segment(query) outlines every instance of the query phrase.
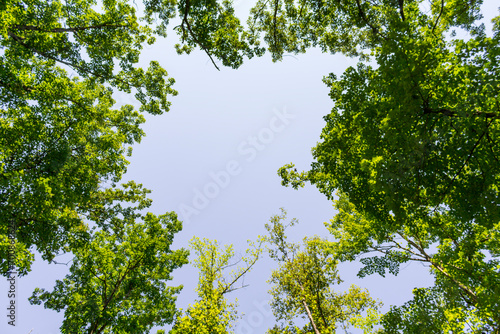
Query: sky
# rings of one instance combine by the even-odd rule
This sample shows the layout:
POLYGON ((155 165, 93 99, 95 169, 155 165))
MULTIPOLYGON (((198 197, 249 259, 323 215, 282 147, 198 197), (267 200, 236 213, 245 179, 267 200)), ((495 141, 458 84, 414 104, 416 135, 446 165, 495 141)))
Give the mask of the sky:
MULTIPOLYGON (((318 235, 331 239, 324 225, 336 214, 332 204, 311 185, 297 191, 281 186, 277 169, 293 161, 299 170, 306 170, 312 161, 311 149, 319 140, 319 136, 324 125, 323 116, 327 115, 333 106, 322 78, 332 72, 339 75, 348 67, 356 64, 356 60, 337 55, 321 54, 319 50, 311 50, 305 55, 287 55, 282 62, 273 64, 269 56, 246 61, 238 70, 223 67, 218 71, 202 51, 180 56, 174 52, 176 37, 172 32, 167 39, 145 49, 140 60, 144 67, 152 60, 157 60, 176 81, 174 87, 180 94, 171 98, 172 105, 169 112, 160 116, 148 116, 144 129, 147 135, 134 149, 124 181, 133 180, 152 190, 153 206, 148 210, 158 215, 168 211, 176 211, 183 222, 183 230, 176 235, 174 244, 177 248, 186 247, 193 236, 215 239, 222 244, 233 244, 237 253, 244 253, 248 240, 256 240, 257 236, 265 233, 264 224, 282 208, 287 210, 289 218, 298 218, 299 225, 290 230, 290 239, 299 241, 306 236, 318 235)), ((18 324, 14 330, 4 321, 0 321, 0 333, 47 334, 58 333, 64 314, 30 305, 27 300, 35 287, 51 289, 56 279, 61 279, 67 271, 68 266, 43 263, 38 255, 31 274, 18 280, 18 324)), ((432 285, 432 279, 421 264, 415 263, 404 266, 397 277, 388 274, 386 278, 373 275, 363 279, 357 278, 358 263, 340 264, 340 276, 345 280, 338 288, 340 292, 353 284, 369 289, 372 296, 384 302, 384 312, 392 305, 399 305, 410 299, 412 288, 432 285)), ((249 286, 227 296, 231 300, 238 297, 238 309, 242 317, 235 331, 239 334, 263 333, 276 322, 268 307, 270 285, 266 283, 275 264, 263 256, 243 282, 249 286)), ((178 306, 184 308, 196 298, 197 271, 187 265, 174 272, 173 285, 183 284, 184 288, 178 298, 178 306)), ((137 104, 132 97, 117 94, 117 104, 137 104)), ((249 4, 242 0, 235 2, 238 12, 248 12, 249 4)), ((492 16, 497 12, 493 1, 488 1, 485 14, 492 16)), ((7 291, 7 282, 0 279, 0 291, 7 291)), ((2 297, 0 302, 4 311, 7 306, 7 297, 2 297)))

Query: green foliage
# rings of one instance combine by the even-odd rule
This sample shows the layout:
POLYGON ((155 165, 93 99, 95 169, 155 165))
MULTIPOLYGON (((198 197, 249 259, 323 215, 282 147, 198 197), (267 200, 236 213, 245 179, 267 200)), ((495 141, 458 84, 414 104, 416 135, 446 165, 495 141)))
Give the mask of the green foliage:
MULTIPOLYGON (((149 205, 141 188, 132 184, 124 191, 106 192, 114 196, 113 201, 120 201, 124 196, 130 200, 139 202, 137 207, 129 206, 124 208, 119 204, 101 208, 100 213, 94 211, 92 217, 110 221, 109 228, 96 231, 85 244, 81 245, 73 250, 73 259, 69 274, 62 280, 58 280, 52 292, 37 288, 30 299, 31 304, 44 304, 44 307, 58 311, 64 311, 65 319, 60 330, 64 333, 147 333, 154 326, 172 322, 177 312, 175 306, 176 295, 183 287, 168 287, 165 282, 172 279, 171 272, 187 262, 188 250, 171 250, 174 234, 181 230, 181 223, 173 212, 158 216, 149 213, 142 215, 137 210, 149 205)), ((112 201, 109 195, 105 200, 112 201)))
POLYGON ((199 271, 199 280, 197 288, 198 300, 187 308, 185 312, 177 318, 170 334, 183 334, 187 333, 200 334, 214 334, 233 333, 234 322, 238 317, 236 309, 236 302, 228 302, 226 294, 237 289, 245 287, 244 285, 236 286, 239 282, 252 268, 258 259, 261 252, 261 246, 251 243, 244 256, 238 261, 245 264, 226 273, 227 269, 237 264, 229 263, 235 256, 232 244, 221 248, 216 240, 200 239, 195 237, 189 242, 197 257, 192 263, 199 271))
POLYGON ((472 27, 475 20, 480 18, 479 7, 483 1, 440 1, 432 0, 427 3, 423 1, 386 0, 368 1, 346 1, 326 2, 319 0, 287 0, 267 1, 259 0, 251 12, 251 16, 248 20, 250 35, 257 41, 262 33, 275 62, 282 59, 284 53, 303 53, 310 47, 319 47, 324 52, 336 53, 340 52, 348 56, 360 56, 363 60, 370 55, 370 51, 380 47, 381 42, 393 39, 395 34, 410 36, 409 32, 415 32, 411 24, 415 19, 435 33, 438 25, 438 35, 441 27, 447 28, 453 26, 468 28, 472 27), (423 12, 419 10, 429 6, 431 10, 423 12))
POLYGON ((265 224, 269 234, 264 239, 269 245, 269 253, 271 258, 278 262, 279 266, 272 274, 269 282, 274 285, 270 291, 272 298, 271 305, 274 315, 280 324, 269 330, 268 333, 335 333, 337 329, 342 328, 345 332, 351 326, 364 329, 366 333, 370 332, 378 322, 379 317, 377 310, 380 305, 369 296, 368 292, 352 284, 347 292, 338 293, 333 290, 332 286, 342 282, 338 274, 337 266, 338 262, 328 250, 329 242, 318 237, 304 238, 303 250, 299 245, 287 241, 286 229, 298 222, 294 219, 288 224, 282 223, 286 218, 286 212, 282 209, 282 215, 271 217, 270 224, 265 224), (300 319, 305 319, 309 322, 301 327, 294 324, 300 319), (361 315, 366 311, 367 316, 361 315))
MULTIPOLYGON (((359 259, 365 265, 358 275, 397 273, 401 264, 412 260, 428 264, 435 279, 435 287, 414 290, 414 299, 386 313, 381 322, 388 333, 500 332, 500 188, 499 58, 500 18, 495 18, 491 34, 479 23, 481 0, 433 0, 315 1, 297 0, 257 1, 245 28, 235 16, 231 0, 144 0, 144 17, 138 19, 134 5, 127 0, 86 1, 82 0, 6 0, 0 4, 0 270, 4 275, 9 269, 9 246, 15 249, 14 263, 21 276, 30 270, 35 248, 48 262, 61 252, 72 252, 76 256, 69 275, 51 292, 36 290, 31 301, 65 312, 64 332, 146 332, 152 325, 171 322, 175 314, 174 295, 179 289, 164 286, 172 270, 185 262, 186 251, 169 251, 173 234, 181 228, 174 215, 142 215, 138 212, 150 205, 146 190, 132 182, 117 190, 115 185, 125 172, 131 145, 142 140, 143 112, 157 115, 169 110, 168 95, 176 95, 166 71, 153 61, 147 70, 136 67, 144 43, 152 44, 157 36, 165 36, 168 23, 178 14, 181 22, 175 29, 182 39, 176 50, 184 54, 199 46, 213 61, 235 68, 242 64, 243 58, 263 55, 262 39, 276 62, 286 53, 299 53, 316 46, 324 51, 360 57, 358 66, 347 69, 340 78, 332 74, 324 78, 334 105, 313 154, 315 159, 310 171, 296 172, 292 163, 278 170, 284 184, 297 188, 309 181, 333 201, 339 212, 327 226, 335 239, 334 243, 315 238, 305 239, 303 248, 286 241, 284 215, 275 217, 268 226, 271 255, 280 265, 270 280, 275 284, 273 308, 281 323, 269 333, 334 331, 339 326, 355 325, 367 331, 378 321, 375 301, 356 287, 343 294, 335 293, 330 286, 339 282, 337 262, 359 259), (112 95, 117 91, 134 95, 141 106, 117 105, 112 95), (310 321, 302 329, 294 324, 294 318, 302 316, 310 321), (453 29, 461 29, 467 38, 457 38, 453 29), (369 257, 373 250, 382 256, 369 257)), ((234 303, 228 303, 224 296, 255 263, 260 247, 247 255, 245 265, 226 278, 222 273, 233 255, 231 247, 220 251, 216 242, 194 239, 192 245, 199 257, 194 263, 200 271, 199 300, 178 317, 172 333, 229 332, 236 316, 234 303)))
POLYGON ((53 0, 39 0, 19 1, 3 1, 0 13, 0 46, 3 50, 0 59, 0 234, 1 273, 6 273, 6 236, 13 228, 17 240, 16 265, 22 275, 28 272, 32 261, 31 250, 35 247, 49 262, 58 252, 67 250, 75 234, 81 234, 85 228, 84 219, 103 183, 117 183, 125 171, 132 144, 139 142, 144 134, 140 127, 144 120, 142 113, 160 114, 170 107, 166 97, 177 93, 170 87, 175 81, 166 78, 167 72, 154 61, 147 70, 136 67, 142 45, 153 37, 152 27, 140 26, 133 4, 122 0, 98 2, 78 0, 65 1, 53 0), (134 94, 140 105, 137 111, 132 105, 116 106, 112 90, 134 94))
POLYGON ((212 61, 213 65, 218 69, 213 57, 221 60, 223 65, 234 68, 238 68, 243 62, 243 56, 251 58, 255 55, 259 56, 263 54, 264 50, 260 47, 258 39, 252 39, 244 29, 239 20, 234 14, 233 2, 229 0, 218 1, 214 0, 201 1, 195 0, 181 0, 178 4, 178 10, 181 21, 180 25, 176 27, 177 32, 181 38, 181 43, 177 44, 176 47, 178 53, 190 53, 195 47, 199 47, 206 52, 212 61))
MULTIPOLYGON (((344 14, 352 25, 352 37, 361 38, 356 50, 367 50, 356 67, 348 68, 340 78, 332 74, 324 78, 334 104, 332 112, 325 117, 326 125, 321 134, 321 141, 313 150, 315 161, 308 172, 297 172, 292 163, 279 169, 283 184, 299 188, 309 181, 335 203, 339 212, 327 227, 336 239, 329 251, 341 261, 352 261, 362 256, 361 262, 365 264, 359 275, 398 273, 400 264, 411 260, 427 263, 436 279, 435 287, 415 295, 415 299, 402 308, 390 312, 385 323, 392 332, 418 333, 425 332, 476 332, 478 328, 495 333, 500 330, 499 276, 500 168, 500 116, 498 91, 500 87, 499 46, 500 31, 499 18, 495 18, 493 30, 489 35, 477 21, 481 16, 479 9, 480 1, 431 1, 427 11, 421 1, 396 1, 354 2, 350 5, 332 4, 323 10, 344 14), (425 329, 419 325, 417 308, 437 317, 435 321, 427 323, 425 329), (468 37, 460 40, 450 29, 461 27, 468 37), (382 253, 382 257, 368 257, 371 251, 382 253)), ((317 35, 316 44, 325 43, 324 50, 351 52, 340 49, 347 43, 342 39, 323 40, 317 35)), ((287 32, 302 31, 301 25, 290 19, 287 32)), ((328 26, 343 35, 343 25, 328 26)), ((306 29, 317 29, 316 21, 306 29)), ((283 52, 277 49, 275 59, 283 52)))
POLYGON ((422 288, 413 290, 414 299, 399 307, 391 307, 391 309, 382 319, 382 323, 384 327, 384 333, 465 333, 469 332, 474 333, 497 333, 496 329, 481 319, 482 317, 477 314, 477 309, 472 309, 462 300, 456 296, 448 296, 449 292, 445 291, 438 286, 430 288, 422 288))

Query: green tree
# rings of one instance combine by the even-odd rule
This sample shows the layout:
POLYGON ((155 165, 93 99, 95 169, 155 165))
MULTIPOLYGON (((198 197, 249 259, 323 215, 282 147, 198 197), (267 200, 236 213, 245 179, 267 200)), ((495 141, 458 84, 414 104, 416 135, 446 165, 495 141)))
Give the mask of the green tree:
POLYGON ((153 326, 172 323, 177 312, 175 305, 176 296, 183 286, 173 287, 167 286, 167 281, 172 279, 171 272, 187 262, 188 251, 184 249, 171 250, 174 234, 181 230, 181 223, 173 212, 157 216, 151 213, 143 214, 137 212, 151 204, 145 197, 146 191, 132 183, 124 191, 120 189, 106 191, 108 199, 116 204, 103 206, 100 210, 92 213, 94 219, 108 220, 110 228, 97 230, 86 243, 75 248, 69 274, 62 280, 57 281, 53 291, 36 288, 29 302, 57 311, 64 311, 64 319, 61 329, 61 333, 148 333, 153 326), (124 206, 123 198, 127 198, 133 205, 134 201, 138 206, 124 206))
POLYGON ((402 332, 411 333, 462 333, 466 332, 477 333, 495 333, 495 329, 486 322, 481 320, 481 316, 478 316, 477 312, 467 310, 462 299, 455 296, 448 296, 449 292, 437 286, 436 287, 415 289, 413 299, 398 307, 391 307, 390 311, 384 315, 382 322, 384 329, 384 333, 398 333, 402 332), (467 331, 463 330, 465 322, 467 325, 467 331))
POLYGON ((234 322, 238 317, 236 306, 237 301, 230 302, 226 299, 226 294, 246 286, 242 283, 239 285, 245 274, 250 271, 258 259, 261 252, 261 246, 251 243, 244 256, 236 263, 230 263, 235 254, 232 245, 227 245, 222 250, 217 241, 195 238, 191 240, 190 245, 197 257, 192 263, 199 271, 199 279, 197 288, 198 300, 187 308, 177 319, 170 333, 175 334, 214 334, 233 333, 234 322), (243 266, 239 266, 227 273, 228 269, 234 266, 243 261, 243 266))
POLYGON ((349 56, 360 56, 363 61, 386 41, 394 41, 394 33, 400 38, 406 35, 409 37, 418 32, 418 27, 427 26, 435 36, 441 33, 440 28, 453 26, 469 29, 474 26, 474 21, 481 17, 480 10, 481 0, 427 0, 406 1, 402 0, 375 0, 371 1, 355 0, 351 1, 343 0, 336 1, 310 0, 278 0, 272 1, 258 0, 250 13, 247 23, 249 40, 258 41, 263 38, 274 61, 282 60, 284 53, 302 53, 311 47, 318 47, 324 52, 335 53, 339 52, 349 56), (419 21, 415 22, 416 13, 419 21))
MULTIPOLYGON (((49 261, 59 252, 71 247, 73 235, 80 233, 85 226, 83 218, 103 184, 117 183, 125 171, 132 144, 139 142, 144 134, 140 127, 144 120, 142 113, 159 114, 169 110, 167 96, 177 94, 172 88, 173 79, 168 79, 166 71, 154 60, 146 70, 136 66, 144 43, 153 43, 155 34, 165 35, 164 22, 156 26, 140 25, 134 5, 124 0, 97 1, 75 0, 5 0, 0 5, 0 140, 0 271, 5 274, 7 267, 8 234, 16 234, 16 265, 21 274, 28 272, 33 258, 31 252, 34 247, 49 261), (114 91, 134 94, 140 106, 137 110, 131 105, 117 105, 112 96, 114 91)), ((155 8, 166 20, 165 4, 156 4, 155 8)), ((146 10, 145 21, 152 23, 154 13, 146 10)), ((154 1, 145 1, 149 9, 154 1)))
POLYGON ((244 29, 234 12, 233 1, 227 0, 218 1, 214 0, 205 1, 191 0, 178 0, 178 11, 181 24, 175 28, 181 39, 180 43, 176 45, 176 49, 179 54, 185 53, 189 54, 194 48, 198 47, 204 51, 211 60, 214 66, 219 69, 216 60, 220 60, 224 66, 228 66, 234 68, 238 68, 243 62, 244 57, 251 58, 256 55, 261 56, 264 52, 264 48, 260 47, 260 42, 258 38, 244 29))
POLYGON ((282 214, 271 218, 270 223, 265 225, 268 233, 264 240, 269 244, 269 254, 279 265, 278 269, 274 270, 269 281, 273 286, 270 292, 272 298, 271 305, 273 312, 280 324, 269 330, 268 333, 335 333, 339 327, 346 331, 351 326, 363 329, 365 333, 371 332, 378 321, 378 313, 379 303, 372 299, 367 292, 352 284, 348 291, 341 293, 335 292, 331 286, 341 283, 337 268, 338 261, 328 250, 329 242, 318 237, 304 238, 302 250, 299 244, 287 242, 286 229, 296 224, 298 220, 292 219, 287 225, 283 222, 286 218, 286 212, 282 209, 282 214), (302 327, 294 324, 304 318, 308 322, 302 327), (367 316, 361 316, 365 311, 367 316))
MULTIPOLYGON (((427 310, 441 310, 440 332, 475 331, 478 327, 497 334, 500 330, 499 273, 500 192, 498 186, 500 179, 499 68, 500 19, 495 17, 493 31, 488 35, 483 25, 476 23, 480 18, 479 1, 431 1, 425 4, 420 1, 379 1, 362 3, 357 1, 349 5, 322 6, 323 10, 347 16, 346 22, 353 22, 351 33, 344 36, 362 38, 355 51, 339 39, 316 38, 317 44, 330 51, 363 52, 372 62, 360 62, 357 67, 347 69, 340 79, 331 74, 324 79, 334 103, 333 111, 325 117, 326 125, 321 135, 321 141, 313 150, 315 161, 308 172, 296 172, 292 163, 279 170, 283 183, 298 188, 307 181, 317 186, 322 193, 334 200, 339 213, 328 226, 337 240, 331 250, 342 261, 351 261, 363 254, 375 252, 382 255, 362 258, 365 267, 359 272, 360 276, 376 273, 385 275, 386 270, 397 275, 400 264, 411 260, 427 263, 436 279, 435 290, 429 290, 427 299, 416 289, 415 299, 403 308, 409 310, 417 306, 427 310), (457 38, 454 31, 457 27, 467 34, 467 38, 457 38)), ((420 333, 412 319, 397 329, 402 332, 420 333)), ((303 27, 291 20, 286 31, 298 35, 303 27)), ((305 27, 319 33, 321 20, 305 27)), ((343 24, 329 26, 337 33, 342 33, 343 24)), ((387 314, 388 319, 400 311, 387 314)), ((319 9, 310 9, 319 15, 319 9)))
MULTIPOLYGON (((293 0, 257 1, 244 30, 229 1, 172 1, 144 0, 144 26, 127 0, 104 0, 97 9, 97 1, 69 0, 7 0, 0 3, 0 111, 0 268, 3 274, 8 270, 8 233, 15 231, 16 263, 22 275, 29 270, 34 247, 49 261, 59 252, 82 247, 94 238, 84 219, 102 212, 101 198, 109 198, 100 188, 105 182, 116 183, 125 171, 127 147, 142 139, 142 111, 157 115, 168 110, 167 94, 174 95, 173 82, 156 61, 146 70, 136 67, 143 43, 154 43, 154 35, 165 36, 168 23, 177 14, 182 21, 176 29, 182 40, 176 50, 189 53, 197 44, 215 63, 218 58, 225 66, 240 67, 243 58, 262 54, 261 39, 265 40, 274 60, 280 60, 286 52, 298 53, 316 45, 326 52, 338 52, 361 58, 358 67, 348 69, 339 80, 334 74, 324 78, 336 106, 325 118, 326 126, 313 153, 315 160, 310 171, 298 173, 291 164, 279 170, 283 183, 298 187, 308 180, 336 204, 339 212, 328 227, 337 240, 330 247, 333 257, 346 262, 375 250, 381 257, 363 257, 360 275, 397 273, 400 263, 417 260, 428 264, 437 281, 433 289, 416 291, 414 300, 389 312, 382 322, 388 325, 399 316, 403 325, 395 331, 418 332, 410 315, 416 307, 435 312, 454 328, 440 327, 438 331, 474 331, 478 328, 500 333, 500 273, 499 137, 499 58, 500 20, 497 16, 491 34, 479 22, 481 0, 397 0, 349 1, 293 0), (128 105, 115 107, 112 90, 134 94, 140 104, 138 111, 128 105), (457 38, 453 29, 460 29, 467 38, 457 38)), ((104 234, 121 219, 94 219, 104 234)))

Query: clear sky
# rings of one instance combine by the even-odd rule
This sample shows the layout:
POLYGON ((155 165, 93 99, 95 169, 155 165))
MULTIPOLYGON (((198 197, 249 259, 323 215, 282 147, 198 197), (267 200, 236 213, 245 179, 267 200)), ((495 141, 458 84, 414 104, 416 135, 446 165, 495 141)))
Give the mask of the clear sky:
MULTIPOLYGON (((216 239, 223 244, 233 243, 237 251, 244 252, 247 240, 265 232, 264 225, 282 207, 288 211, 289 218, 296 217, 301 223, 291 231, 292 240, 316 234, 329 237, 324 225, 335 213, 331 203, 314 188, 309 186, 299 191, 281 186, 276 169, 293 161, 299 169, 307 169, 312 160, 311 149, 317 142, 324 123, 322 117, 329 113, 333 103, 328 96, 328 91, 321 78, 331 72, 340 75, 345 68, 355 64, 355 60, 321 53, 314 49, 303 55, 285 57, 282 63, 272 63, 268 56, 248 61, 238 70, 221 67, 221 71, 217 71, 206 55, 199 51, 187 56, 178 56, 173 49, 177 37, 172 33, 168 38, 143 51, 141 60, 145 66, 151 60, 158 60, 176 81, 174 87, 180 94, 172 100, 171 112, 160 116, 148 116, 144 129, 147 136, 136 146, 124 181, 132 179, 152 190, 153 205, 150 211, 159 214, 169 211, 176 211, 184 222, 184 229, 176 236, 175 247, 187 247, 188 240, 195 236, 216 239)), ((14 330, 4 321, 0 321, 0 333, 47 334, 58 333, 63 315, 39 306, 32 306, 26 301, 35 287, 53 288, 55 279, 63 277, 68 268, 63 265, 46 265, 38 256, 32 271, 27 277, 18 280, 18 325, 14 330)), ((427 286, 432 283, 425 267, 415 263, 403 268, 396 279, 391 274, 384 278, 374 275, 361 280, 356 277, 358 266, 354 264, 341 265, 340 275, 346 282, 338 288, 343 290, 352 283, 369 289, 372 296, 383 301, 385 311, 392 304, 400 304, 411 298, 411 290, 415 287, 427 286)), ((241 312, 245 314, 236 330, 237 334, 262 333, 275 322, 265 303, 268 299, 266 281, 274 264, 264 258, 245 279, 246 288, 227 297, 238 297, 241 312)), ((196 296, 194 291, 197 281, 197 272, 187 265, 174 273, 174 284, 184 284, 184 289, 178 299, 178 305, 185 308, 196 296)), ((495 1, 488 1, 485 13, 490 17, 496 13, 495 1)), ((244 12, 251 6, 240 0, 236 2, 238 11, 244 12)), ((133 99, 121 94, 117 99, 118 103, 135 103, 133 99)), ((7 283, 0 279, 0 291, 7 291, 7 283)), ((5 295, 0 302, 5 311, 7 299, 5 295)))

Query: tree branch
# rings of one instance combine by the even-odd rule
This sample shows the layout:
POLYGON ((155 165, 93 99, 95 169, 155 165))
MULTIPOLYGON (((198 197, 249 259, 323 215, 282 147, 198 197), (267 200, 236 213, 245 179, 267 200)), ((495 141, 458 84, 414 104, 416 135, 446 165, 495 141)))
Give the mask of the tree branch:
POLYGON ((251 269, 257 261, 259 257, 257 256, 256 256, 253 261, 249 264, 247 268, 245 268, 242 272, 235 276, 233 280, 228 284, 226 286, 223 291, 222 289, 221 295, 228 293, 237 289, 239 288, 232 288, 233 284, 234 284, 243 276, 249 271, 251 270, 251 269))
POLYGON ((220 71, 219 67, 216 64, 207 48, 198 40, 192 29, 188 19, 188 14, 190 6, 190 0, 186 0, 186 6, 184 15, 182 21, 181 27, 184 31, 184 23, 185 23, 188 30, 194 41, 203 49, 210 59, 215 68, 220 71))
POLYGON ((381 37, 385 39, 385 37, 381 35, 380 35, 379 31, 380 30, 371 24, 366 16, 365 12, 362 9, 359 0, 356 0, 356 4, 358 9, 359 14, 362 19, 372 30, 375 35, 381 36, 381 37))
POLYGON ((431 31, 432 33, 433 35, 436 27, 443 13, 444 9, 444 0, 441 0, 441 6, 440 13, 438 15, 431 31))
POLYGON ((405 21, 404 8, 404 0, 398 0, 399 10, 402 21, 405 21))
POLYGON ((22 46, 27 49, 35 53, 47 58, 68 66, 71 68, 80 70, 82 72, 107 80, 113 79, 118 81, 126 85, 130 85, 137 88, 137 87, 130 83, 118 78, 113 76, 109 77, 103 77, 105 76, 90 71, 78 65, 65 61, 47 53, 39 50, 27 44, 23 40, 23 38, 11 32, 8 32, 8 35, 11 37, 22 46))
POLYGON ((36 26, 28 25, 13 25, 13 29, 29 31, 33 31, 49 33, 53 33, 74 32, 87 30, 94 29, 112 29, 128 27, 128 25, 120 24, 114 24, 117 22, 108 22, 110 23, 105 23, 97 25, 91 26, 80 27, 66 28, 55 28, 46 30, 42 28, 36 26))
POLYGON ((439 202, 435 207, 433 211, 434 213, 441 202, 442 203, 447 194, 448 191, 451 187, 457 177, 462 171, 465 167, 472 156, 475 150, 485 135, 489 127, 493 121, 495 119, 491 119, 489 123, 487 124, 486 128, 482 134, 476 142, 470 152, 468 156, 464 162, 461 167, 455 174, 453 178, 443 193, 441 198, 439 202))
MULTIPOLYGON (((315 323, 310 310, 307 303, 305 299, 303 297, 302 302, 302 303, 305 309, 310 322, 314 330, 315 334, 321 334, 318 329, 315 323)), ((302 291, 304 291, 303 285, 299 284, 302 291)))
POLYGON ((277 14, 278 10, 279 0, 276 0, 275 3, 274 13, 273 18, 273 37, 276 49, 277 49, 277 44, 278 46, 276 33, 277 27, 277 14))
MULTIPOLYGON (((423 113, 426 114, 440 114, 451 117, 462 117, 455 111, 453 111, 449 109, 444 108, 438 109, 432 109, 427 106, 424 106, 423 113)), ((486 112, 478 111, 476 110, 475 112, 471 113, 467 113, 466 112, 465 117, 476 116, 481 116, 487 118, 500 118, 500 114, 492 112, 486 112)))

